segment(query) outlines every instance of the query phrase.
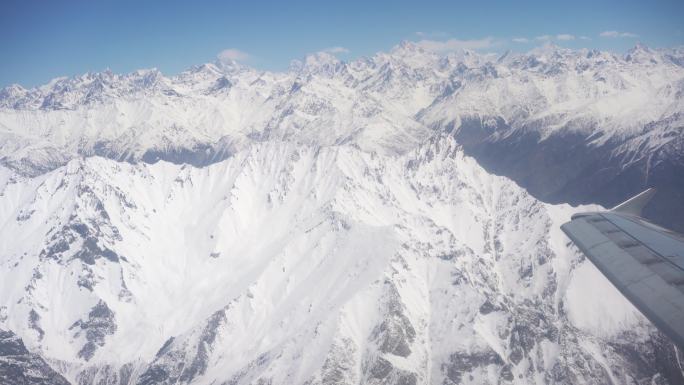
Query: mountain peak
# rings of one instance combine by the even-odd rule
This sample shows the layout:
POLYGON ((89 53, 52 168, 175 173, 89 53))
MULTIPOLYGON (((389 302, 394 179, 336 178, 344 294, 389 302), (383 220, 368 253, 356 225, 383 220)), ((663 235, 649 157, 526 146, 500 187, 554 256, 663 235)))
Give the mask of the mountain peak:
POLYGON ((534 48, 527 53, 536 56, 543 60, 546 59, 557 58, 572 53, 573 51, 567 48, 562 47, 555 44, 551 42, 547 42, 542 45, 534 48))
POLYGON ((425 53, 426 51, 424 47, 420 44, 416 42, 407 40, 403 40, 397 45, 392 48, 390 52, 392 54, 420 53, 425 53))
POLYGON ((629 50, 624 56, 624 60, 630 62, 641 64, 647 64, 651 65, 660 63, 662 60, 659 53, 653 50, 641 42, 637 42, 634 47, 629 50))
POLYGON ((235 60, 229 59, 220 59, 222 60, 217 60, 213 63, 209 63, 208 65, 213 65, 213 67, 208 67, 207 69, 221 72, 225 74, 231 73, 235 73, 243 71, 250 67, 248 67, 242 64, 235 60))
POLYGON ((335 56, 327 52, 321 51, 306 55, 303 61, 292 61, 291 63, 290 70, 296 73, 311 75, 321 75, 331 77, 340 70, 344 63, 335 56))
POLYGON ((202 73, 209 74, 218 75, 222 74, 221 67, 220 69, 221 63, 220 60, 212 63, 206 63, 199 65, 194 66, 190 68, 189 72, 196 73, 202 73))
POLYGON ((0 90, 0 94, 4 93, 7 94, 13 94, 26 92, 27 90, 19 84, 13 83, 1 89, 0 90))

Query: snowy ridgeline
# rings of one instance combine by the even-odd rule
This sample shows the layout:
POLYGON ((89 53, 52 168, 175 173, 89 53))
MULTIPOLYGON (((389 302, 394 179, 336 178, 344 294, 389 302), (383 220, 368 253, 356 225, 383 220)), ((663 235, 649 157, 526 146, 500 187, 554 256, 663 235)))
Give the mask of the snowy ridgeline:
POLYGON ((523 54, 483 55, 468 51, 439 56, 407 41, 388 52, 346 63, 326 53, 312 54, 285 73, 262 72, 234 63, 211 63, 195 67, 178 75, 167 77, 156 70, 143 70, 124 75, 109 72, 91 73, 71 78, 58 78, 43 86, 28 90, 16 85, 0 90, 0 162, 31 176, 54 169, 81 155, 98 155, 118 160, 155 162, 160 159, 203 166, 219 161, 257 141, 281 140, 320 145, 354 144, 365 150, 389 154, 404 153, 431 136, 436 130, 480 127, 476 137, 496 141, 532 132, 539 141, 560 134, 579 134, 589 146, 617 142, 614 156, 623 155, 626 163, 638 161, 683 135, 684 117, 684 49, 651 49, 638 45, 623 56, 592 50, 575 51, 549 46, 523 54))
POLYGON ((430 141, 400 156, 366 152, 350 144, 323 148, 277 141, 249 145, 224 160, 202 168, 164 162, 131 164, 98 157, 74 159, 52 171, 31 177, 0 167, 0 329, 12 331, 0 333, 0 382, 17 383, 18 376, 31 374, 33 383, 72 384, 536 384, 677 383, 681 371, 671 346, 569 243, 558 228, 578 208, 542 204, 508 179, 488 174, 472 158, 466 157, 452 137, 430 141))

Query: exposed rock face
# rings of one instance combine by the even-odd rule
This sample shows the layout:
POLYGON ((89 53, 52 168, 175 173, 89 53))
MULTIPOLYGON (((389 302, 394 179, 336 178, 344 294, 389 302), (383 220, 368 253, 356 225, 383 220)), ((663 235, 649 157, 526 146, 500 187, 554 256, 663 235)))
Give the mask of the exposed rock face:
POLYGON ((110 310, 106 303, 101 300, 91 309, 88 315, 88 319, 76 321, 69 329, 74 331, 74 337, 77 338, 83 333, 85 334, 85 343, 78 353, 78 357, 82 358, 87 361, 91 359, 98 348, 104 346, 106 336, 114 334, 117 328, 114 317, 114 313, 110 310))
POLYGON ((411 353, 410 345, 414 342, 416 335, 415 329, 408 318, 404 313, 404 306, 401 301, 398 293, 392 282, 387 282, 387 290, 385 307, 382 322, 374 327, 371 333, 371 338, 377 345, 380 352, 391 354, 402 357, 408 357, 411 353))
POLYGON ((224 310, 219 310, 208 319, 205 326, 192 342, 187 342, 176 345, 173 337, 167 340, 156 355, 154 360, 137 382, 141 385, 190 383, 196 378, 204 374, 208 368, 210 356, 220 328, 226 321, 226 316, 224 310))
POLYGON ((51 368, 38 354, 33 354, 28 351, 19 337, 13 333, 9 331, 0 330, 0 384, 33 385, 71 385, 68 381, 58 373, 51 368))

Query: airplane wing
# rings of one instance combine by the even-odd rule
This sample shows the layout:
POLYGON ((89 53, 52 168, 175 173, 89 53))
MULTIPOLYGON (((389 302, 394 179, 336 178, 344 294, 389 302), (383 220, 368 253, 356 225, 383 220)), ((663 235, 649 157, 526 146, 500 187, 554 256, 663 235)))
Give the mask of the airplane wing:
POLYGON ((560 227, 578 247, 625 297, 629 300, 657 327, 673 341, 680 349, 684 350, 684 236, 653 224, 640 217, 642 209, 654 194, 656 190, 649 189, 606 212, 581 213, 573 215, 571 220, 560 227))

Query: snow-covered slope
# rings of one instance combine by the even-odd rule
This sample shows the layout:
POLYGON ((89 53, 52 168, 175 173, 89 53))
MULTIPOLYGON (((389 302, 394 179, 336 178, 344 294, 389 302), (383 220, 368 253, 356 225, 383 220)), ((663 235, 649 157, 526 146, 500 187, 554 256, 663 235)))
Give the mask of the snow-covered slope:
POLYGON ((461 151, 453 138, 440 138, 398 157, 368 153, 351 146, 306 146, 274 141, 249 146, 225 160, 203 168, 159 162, 153 165, 120 163, 99 157, 77 159, 41 176, 27 177, 5 168, 0 173, 0 329, 15 331, 31 351, 39 354, 70 381, 81 384, 343 384, 622 383, 651 380, 666 384, 677 364, 653 328, 565 239, 558 228, 574 208, 542 204, 508 179, 488 174, 461 151))
MULTIPOLYGON (((684 192, 684 56, 681 49, 653 50, 639 45, 623 57, 604 52, 546 47, 525 54, 483 55, 467 51, 441 56, 406 42, 385 53, 345 63, 326 53, 312 54, 285 73, 262 72, 234 63, 205 64, 169 78, 152 69, 121 75, 106 72, 59 79, 32 90, 13 85, 0 91, 0 381, 87 384, 527 384, 684 383, 679 354, 569 243, 558 228, 579 208, 541 203, 533 195, 557 202, 610 202, 650 183, 684 192), (586 186, 605 191, 609 199, 597 199, 586 186)), ((667 216, 684 211, 669 203, 667 216)))
POLYGON ((469 155, 474 156, 488 171, 511 177, 537 197, 548 202, 595 203, 612 206, 648 187, 660 189, 658 200, 647 212, 648 216, 666 226, 684 231, 684 202, 681 192, 684 188, 684 84, 680 50, 659 51, 638 45, 623 57, 604 52, 583 50, 576 51, 547 47, 522 55, 503 56, 495 63, 472 69, 465 69, 456 82, 456 91, 438 97, 432 105, 420 112, 417 119, 432 128, 452 130, 469 155))
POLYGON ((596 203, 611 206, 651 185, 660 188, 662 195, 649 215, 660 223, 684 231, 684 202, 678 192, 684 187, 684 56, 681 48, 651 49, 639 44, 623 56, 594 50, 570 50, 548 45, 524 54, 484 55, 466 51, 441 56, 410 42, 404 42, 389 52, 345 63, 326 53, 312 54, 283 73, 262 72, 234 63, 209 63, 168 78, 156 70, 144 70, 122 75, 106 72, 56 79, 46 85, 28 90, 16 85, 0 90, 0 163, 31 176, 52 170, 79 156, 97 155, 116 160, 155 162, 161 159, 180 164, 207 165, 224 159, 255 142, 278 140, 317 145, 353 144, 366 151, 402 155, 439 131, 453 132, 468 154, 475 157, 488 171, 511 177, 535 196, 547 202, 596 203))
POLYGON ((615 136, 626 137, 641 133, 644 125, 681 112, 684 107, 682 96, 684 71, 680 64, 667 59, 660 53, 641 46, 634 47, 624 58, 605 52, 585 50, 575 51, 546 45, 523 55, 504 55, 495 62, 472 68, 462 68, 454 86, 456 90, 438 98, 432 106, 421 114, 422 120, 432 122, 450 122, 467 117, 497 117, 517 129, 525 129, 533 125, 543 139, 564 128, 594 134, 597 145, 615 136))
POLYGON ((274 139, 321 144, 354 143, 367 150, 403 153, 424 140, 434 128, 463 126, 475 119, 491 130, 506 126, 497 136, 512 136, 518 131, 535 130, 542 140, 560 131, 591 136, 594 146, 615 139, 642 138, 625 150, 648 154, 681 133, 681 114, 684 109, 684 73, 680 50, 655 51, 639 45, 622 58, 607 52, 582 50, 575 51, 549 46, 524 54, 507 54, 498 58, 469 52, 440 56, 406 41, 389 52, 345 63, 326 53, 314 54, 294 64, 288 73, 261 72, 233 63, 205 64, 168 78, 156 70, 137 71, 123 76, 107 72, 58 79, 29 91, 15 84, 0 91, 0 156, 4 164, 33 175, 58 167, 79 154, 99 154, 116 160, 155 161, 161 158, 181 163, 206 164, 223 159, 249 142, 274 139))

